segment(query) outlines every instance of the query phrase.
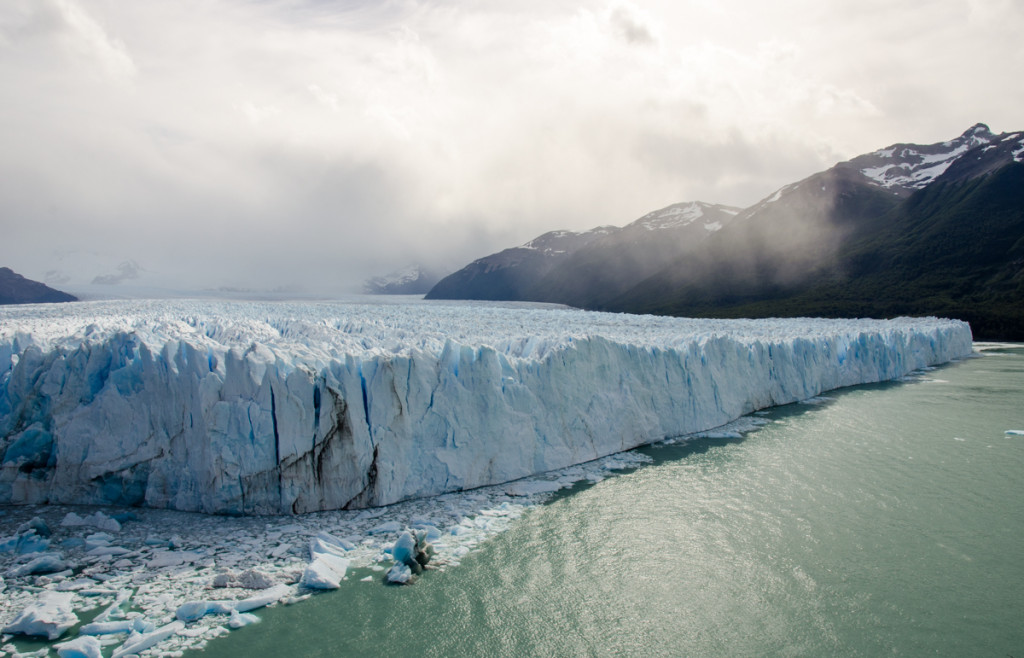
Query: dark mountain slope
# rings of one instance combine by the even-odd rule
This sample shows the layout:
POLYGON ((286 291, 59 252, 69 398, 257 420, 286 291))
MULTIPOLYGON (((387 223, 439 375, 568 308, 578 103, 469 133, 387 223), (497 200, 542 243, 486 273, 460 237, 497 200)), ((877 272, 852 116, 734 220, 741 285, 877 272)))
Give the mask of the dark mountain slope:
POLYGON ((699 251, 686 258, 677 260, 651 277, 620 294, 592 304, 595 309, 636 312, 675 313, 666 309, 725 306, 788 294, 805 286, 825 266, 833 262, 840 246, 857 235, 867 219, 883 216, 901 202, 898 196, 874 185, 857 171, 838 166, 781 189, 767 199, 744 211, 731 223, 708 240, 699 251))
MULTIPOLYGON (((451 276, 428 295, 448 298, 513 299, 558 302, 598 310, 715 317, 816 315, 829 316, 890 316, 900 314, 937 314, 967 319, 979 338, 1024 340, 1021 293, 1024 190, 1020 172, 1024 158, 1024 132, 993 134, 985 124, 976 124, 954 139, 929 145, 897 144, 852 159, 787 186, 706 232, 687 226, 662 226, 653 235, 635 229, 643 220, 567 249, 541 255, 528 245, 481 259, 451 276)), ((688 204, 678 204, 647 216, 673 209, 680 214, 688 204)), ((710 204, 689 204, 706 212, 710 204)))
POLYGON ((458 271, 442 279, 426 294, 426 299, 477 299, 509 301, 533 299, 530 293, 546 275, 582 247, 620 229, 616 227, 599 227, 586 232, 553 231, 540 236, 522 246, 510 248, 475 261, 458 271))
POLYGON ((42 283, 25 278, 6 267, 0 267, 0 304, 22 304, 78 301, 76 297, 49 287, 42 283))
POLYGON ((527 292, 528 299, 555 302, 582 307, 592 307, 625 291, 671 263, 699 250, 714 233, 719 231, 735 218, 740 209, 698 202, 675 204, 651 213, 622 228, 582 247, 555 267, 527 292))
POLYGON ((614 310, 705 317, 753 317, 809 315, 839 317, 914 315, 929 314, 959 318, 970 322, 977 339, 1024 340, 1024 164, 1012 162, 987 174, 965 180, 957 171, 951 171, 881 216, 867 218, 858 230, 838 249, 832 262, 813 269, 801 284, 785 287, 738 288, 743 294, 730 294, 707 280, 693 279, 674 289, 662 287, 664 279, 652 278, 632 293, 621 297, 614 310))

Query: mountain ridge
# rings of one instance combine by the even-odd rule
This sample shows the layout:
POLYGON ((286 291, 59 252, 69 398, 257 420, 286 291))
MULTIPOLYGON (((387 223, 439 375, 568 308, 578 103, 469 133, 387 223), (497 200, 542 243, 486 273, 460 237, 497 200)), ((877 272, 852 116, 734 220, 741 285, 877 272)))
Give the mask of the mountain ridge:
MULTIPOLYGON (((704 317, 761 317, 798 314, 839 317, 941 314, 971 320, 977 337, 1024 340, 1024 315, 1014 310, 1024 304, 1024 253, 1024 200, 1014 191, 1019 169, 1024 169, 1024 131, 996 134, 979 122, 954 139, 928 145, 900 143, 853 158, 778 189, 760 201, 730 217, 703 239, 689 242, 664 230, 648 245, 630 249, 620 237, 628 227, 667 209, 651 212, 599 242, 581 246, 537 275, 527 261, 495 261, 494 255, 476 260, 507 278, 529 280, 502 299, 554 302, 598 310, 704 317), (864 295, 855 288, 862 281, 864 295)), ((428 298, 459 298, 458 285, 428 293, 428 298)), ((485 279, 477 279, 473 299, 490 299, 485 279)), ((474 282, 464 269, 452 275, 455 282, 474 282)))

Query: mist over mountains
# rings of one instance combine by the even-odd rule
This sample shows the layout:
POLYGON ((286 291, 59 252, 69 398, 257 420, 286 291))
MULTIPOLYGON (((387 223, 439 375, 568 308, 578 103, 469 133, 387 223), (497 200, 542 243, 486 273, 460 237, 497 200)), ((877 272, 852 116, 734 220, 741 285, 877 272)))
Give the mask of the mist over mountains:
POLYGON ((441 280, 426 297, 436 299, 491 299, 556 302, 588 309, 701 317, 829 316, 834 317, 937 315, 969 320, 976 338, 1023 340, 1024 332, 1024 132, 995 134, 979 123, 952 140, 929 145, 897 144, 857 157, 782 188, 745 210, 697 202, 677 204, 650 214, 623 228, 601 227, 585 233, 554 231, 523 245, 482 258, 441 280))

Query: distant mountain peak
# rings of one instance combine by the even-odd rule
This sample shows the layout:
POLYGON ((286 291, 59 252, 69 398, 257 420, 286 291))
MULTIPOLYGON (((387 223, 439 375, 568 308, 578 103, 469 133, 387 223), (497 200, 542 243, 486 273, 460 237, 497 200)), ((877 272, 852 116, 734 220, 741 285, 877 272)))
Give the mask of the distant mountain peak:
POLYGON ((721 212, 727 215, 736 215, 742 209, 699 201, 677 203, 652 212, 629 224, 626 228, 641 227, 650 231, 685 227, 703 218, 708 219, 703 224, 705 230, 713 232, 719 230, 723 225, 720 217, 713 217, 716 212, 721 212))
POLYGON ((994 136, 987 124, 979 122, 970 128, 960 136, 964 138, 974 136, 990 138, 994 136))
POLYGON ((985 123, 977 123, 954 139, 930 145, 896 144, 853 159, 840 165, 853 167, 875 184, 881 187, 905 194, 926 187, 946 172, 951 165, 972 149, 991 144, 999 140, 1000 136, 994 135, 985 123))
POLYGON ((621 230, 618 226, 603 225, 583 232, 577 232, 569 230, 556 230, 545 233, 523 244, 520 248, 537 251, 550 255, 565 254, 576 250, 581 245, 621 230))
POLYGON ((363 289, 366 294, 425 294, 441 278, 420 264, 413 264, 384 276, 376 276, 364 282, 363 289))

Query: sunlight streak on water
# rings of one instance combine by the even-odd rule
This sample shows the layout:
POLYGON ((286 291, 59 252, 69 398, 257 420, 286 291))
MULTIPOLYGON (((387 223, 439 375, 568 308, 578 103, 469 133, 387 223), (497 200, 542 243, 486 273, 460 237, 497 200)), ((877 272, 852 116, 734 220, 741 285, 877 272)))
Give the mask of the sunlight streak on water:
POLYGON ((350 579, 341 590, 294 607, 268 610, 263 623, 209 644, 208 655, 239 656, 295 650, 304 655, 549 656, 618 655, 880 655, 885 654, 1006 655, 1024 647, 1024 563, 1019 546, 1024 533, 1024 494, 1018 479, 1024 465, 1024 440, 1005 431, 1024 426, 1024 347, 959 362, 901 384, 856 387, 815 405, 789 405, 762 416, 771 422, 741 439, 709 438, 644 450, 656 463, 593 486, 581 485, 527 514, 511 529, 466 558, 458 569, 427 575, 411 588, 387 588, 350 579))

